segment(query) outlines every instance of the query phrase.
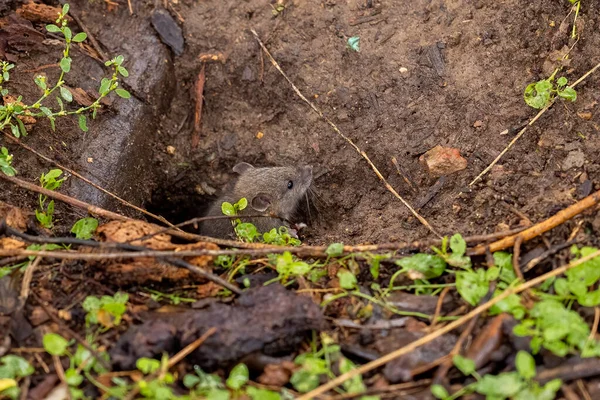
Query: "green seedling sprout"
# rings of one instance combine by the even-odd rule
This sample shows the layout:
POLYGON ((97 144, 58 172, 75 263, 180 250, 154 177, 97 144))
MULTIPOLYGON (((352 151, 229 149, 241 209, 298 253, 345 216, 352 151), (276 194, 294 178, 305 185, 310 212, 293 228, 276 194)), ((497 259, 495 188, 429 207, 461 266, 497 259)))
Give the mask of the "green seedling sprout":
MULTIPOLYGON (((65 3, 54 24, 47 25, 46 30, 51 33, 61 34, 65 41, 65 47, 59 65, 62 71, 55 85, 50 85, 44 75, 39 75, 34 78, 34 82, 43 92, 42 96, 31 105, 23 104, 21 96, 17 96, 16 100, 7 102, 0 106, 0 132, 9 126, 13 135, 17 138, 28 135, 22 119, 26 117, 46 117, 50 122, 51 126, 54 131, 56 118, 71 115, 77 115, 79 127, 83 132, 88 131, 86 113, 91 110, 93 119, 101 107, 100 101, 112 92, 125 99, 130 98, 130 93, 126 90, 119 87, 119 76, 126 77, 130 74, 123 65, 124 59, 122 55, 106 62, 105 66, 113 68, 113 73, 111 77, 102 79, 99 90, 99 97, 91 104, 73 111, 65 110, 64 102, 71 103, 74 95, 65 87, 65 75, 71 71, 72 61, 70 54, 71 44, 80 43, 87 39, 87 34, 83 32, 73 35, 66 19, 70 6, 65 3), (42 104, 54 93, 60 94, 56 97, 60 110, 56 111, 42 104)), ((15 65, 4 61, 0 65, 0 93, 3 97, 10 93, 3 85, 10 80, 10 71, 15 65)))
POLYGON ((528 353, 524 351, 519 351, 515 360, 516 371, 502 373, 495 375, 489 374, 482 376, 476 372, 474 361, 459 355, 453 357, 454 366, 466 376, 471 376, 477 381, 468 385, 451 395, 448 392, 444 386, 437 384, 432 385, 431 391, 435 398, 446 400, 453 400, 472 393, 477 393, 483 395, 488 399, 495 399, 502 400, 506 399, 521 400, 553 400, 562 384, 561 379, 554 379, 542 386, 534 380, 536 373, 535 359, 528 353))
POLYGON ((529 84, 524 91, 524 101, 530 106, 536 109, 541 109, 549 105, 554 99, 557 96, 567 101, 576 101, 577 97, 576 91, 572 87, 567 86, 568 80, 564 77, 559 77, 555 84, 554 78, 559 69, 556 69, 552 75, 547 79, 541 80, 537 82, 529 84))
POLYGON ((0 147, 0 171, 8 176, 14 176, 17 172, 12 166, 13 155, 9 153, 7 147, 0 147))
MULTIPOLYGON (((46 204, 48 197, 40 193, 39 198, 39 210, 35 209, 36 218, 44 228, 51 229, 54 224, 53 220, 54 210, 54 200, 52 200, 46 204)), ((46 174, 42 173, 40 180, 40 186, 45 189, 53 191, 59 189, 66 178, 57 179, 62 175, 63 170, 57 169, 52 169, 46 174)))

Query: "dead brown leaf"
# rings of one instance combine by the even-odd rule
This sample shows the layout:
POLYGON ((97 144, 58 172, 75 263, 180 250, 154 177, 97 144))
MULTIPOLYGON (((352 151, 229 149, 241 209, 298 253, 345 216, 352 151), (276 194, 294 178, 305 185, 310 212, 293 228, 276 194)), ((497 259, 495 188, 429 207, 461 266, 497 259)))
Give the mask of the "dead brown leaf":
POLYGON ((11 238, 5 237, 0 239, 0 249, 7 250, 11 250, 25 248, 25 243, 18 240, 13 239, 11 238))
POLYGON ((287 384, 293 372, 296 368, 296 366, 293 362, 289 361, 284 361, 279 364, 270 364, 266 365, 262 374, 258 378, 258 382, 262 384, 280 387, 287 384))
POLYGON ((156 250, 171 250, 176 247, 171 241, 171 236, 163 233, 155 235, 148 239, 142 241, 134 240, 144 236, 152 234, 161 229, 144 221, 111 221, 99 227, 97 231, 103 241, 110 242, 124 243, 132 241, 132 245, 147 247, 156 250))
POLYGON ((143 284, 161 282, 164 280, 176 282, 189 277, 190 273, 188 270, 175 267, 159 263, 155 260, 151 258, 146 258, 142 259, 137 259, 129 263, 116 263, 106 266, 103 272, 111 276, 111 281, 119 285, 143 284))
MULTIPOLYGON (((29 115, 27 115, 31 113, 29 111, 25 111, 26 115, 17 115, 17 119, 18 117, 24 124, 29 125, 34 124, 38 121, 35 118, 29 115)), ((25 105, 22 102, 18 101, 16 97, 9 95, 3 96, 4 105, 10 104, 14 104, 12 103, 23 106, 25 105)))
POLYGON ((202 298, 213 297, 217 295, 222 288, 222 287, 218 285, 213 282, 208 282, 205 284, 199 285, 197 288, 197 292, 201 299, 202 298))

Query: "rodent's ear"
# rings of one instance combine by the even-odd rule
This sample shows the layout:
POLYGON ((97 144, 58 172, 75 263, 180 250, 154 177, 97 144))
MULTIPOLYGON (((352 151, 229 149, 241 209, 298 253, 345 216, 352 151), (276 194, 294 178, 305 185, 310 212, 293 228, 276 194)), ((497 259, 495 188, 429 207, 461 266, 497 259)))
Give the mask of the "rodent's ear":
POLYGON ((252 200, 251 204, 253 209, 257 211, 262 212, 266 211, 271 204, 272 203, 271 199, 269 195, 262 193, 257 194, 252 200))
POLYGON ((255 168, 250 164, 245 162, 242 162, 237 164, 233 167, 233 171, 239 174, 242 174, 250 169, 251 169, 255 168))

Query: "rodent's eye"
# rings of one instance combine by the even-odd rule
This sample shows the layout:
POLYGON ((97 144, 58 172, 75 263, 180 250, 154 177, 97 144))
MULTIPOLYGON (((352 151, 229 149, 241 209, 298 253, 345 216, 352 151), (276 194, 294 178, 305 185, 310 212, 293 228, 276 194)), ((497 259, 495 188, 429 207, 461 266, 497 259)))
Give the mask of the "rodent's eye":
POLYGON ((294 185, 293 181, 289 180, 291 181, 288 181, 287 186, 288 189, 292 189, 294 185))

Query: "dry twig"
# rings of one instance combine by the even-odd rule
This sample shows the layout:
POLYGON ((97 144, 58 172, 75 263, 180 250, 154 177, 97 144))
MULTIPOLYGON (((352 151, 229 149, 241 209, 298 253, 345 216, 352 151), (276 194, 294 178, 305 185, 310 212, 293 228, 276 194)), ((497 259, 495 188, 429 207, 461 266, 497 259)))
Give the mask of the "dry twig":
POLYGON ((197 147, 200 141, 201 129, 202 113, 203 99, 203 95, 205 80, 205 69, 206 63, 202 63, 202 67, 197 79, 195 86, 195 100, 196 98, 194 117, 194 127, 191 144, 193 150, 197 147))
POLYGON ((514 245, 518 237, 521 237, 524 242, 528 241, 550 230, 590 208, 600 202, 600 191, 598 191, 566 208, 560 211, 551 217, 517 234, 506 237, 489 245, 480 245, 468 251, 468 255, 480 255, 485 254, 487 248, 491 253, 508 248, 514 245))

